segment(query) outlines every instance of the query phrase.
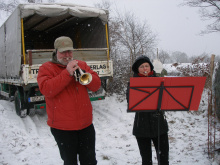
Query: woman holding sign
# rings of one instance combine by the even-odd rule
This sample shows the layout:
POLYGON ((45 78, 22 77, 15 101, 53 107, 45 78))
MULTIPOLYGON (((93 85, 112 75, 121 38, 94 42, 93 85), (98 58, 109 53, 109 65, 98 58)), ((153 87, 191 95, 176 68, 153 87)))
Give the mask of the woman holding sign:
MULTIPOLYGON (((134 121, 133 130, 133 135, 136 137, 138 145, 142 159, 142 165, 152 165, 152 141, 154 145, 158 156, 159 153, 158 164, 163 165, 168 165, 169 163, 169 150, 168 129, 168 125, 164 115, 164 112, 136 112, 134 121), (158 131, 158 117, 159 119, 159 134, 158 131), (160 143, 159 145, 160 147, 158 147, 158 142, 160 143), (158 140, 159 137, 159 142, 158 140)), ((132 69, 134 73, 133 77, 156 77, 156 74, 154 70, 153 71, 154 67, 148 57, 143 55, 139 57, 138 57, 132 66, 132 69)), ((129 99, 129 91, 127 88, 127 102, 129 99)))

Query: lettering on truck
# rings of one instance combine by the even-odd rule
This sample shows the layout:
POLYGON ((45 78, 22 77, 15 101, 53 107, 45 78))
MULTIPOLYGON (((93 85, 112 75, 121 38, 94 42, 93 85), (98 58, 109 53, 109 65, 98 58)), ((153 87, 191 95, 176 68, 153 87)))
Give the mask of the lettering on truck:
POLYGON ((103 71, 107 68, 106 64, 101 64, 103 65, 89 65, 92 70, 96 71, 98 75, 102 72, 103 73, 105 72, 103 71))
MULTIPOLYGON (((104 73, 104 71, 107 67, 106 64, 99 64, 101 65, 98 64, 94 65, 89 65, 92 70, 96 71, 99 76, 99 73, 104 73)), ((39 70, 40 69, 31 69, 32 76, 33 75, 37 75, 39 70)))
POLYGON ((33 75, 34 74, 38 74, 39 69, 31 69, 33 75))

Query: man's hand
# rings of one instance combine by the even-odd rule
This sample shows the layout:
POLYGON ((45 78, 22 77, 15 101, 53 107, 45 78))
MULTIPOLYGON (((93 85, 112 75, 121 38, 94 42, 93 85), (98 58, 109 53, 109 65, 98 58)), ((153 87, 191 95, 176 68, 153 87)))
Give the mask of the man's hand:
POLYGON ((70 75, 73 76, 76 69, 77 70, 79 68, 78 63, 78 61, 74 60, 72 61, 71 61, 68 63, 66 68, 70 75))

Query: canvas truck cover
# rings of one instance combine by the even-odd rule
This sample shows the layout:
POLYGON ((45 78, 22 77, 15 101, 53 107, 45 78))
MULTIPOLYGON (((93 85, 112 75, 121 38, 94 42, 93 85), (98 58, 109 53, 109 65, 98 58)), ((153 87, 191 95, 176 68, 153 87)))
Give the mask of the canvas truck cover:
POLYGON ((36 14, 44 16, 52 17, 57 16, 64 15, 67 13, 68 13, 73 16, 81 18, 88 17, 98 17, 105 23, 107 22, 108 18, 108 14, 107 10, 100 9, 91 7, 77 5, 71 4, 64 4, 58 3, 60 4, 31 4, 33 5, 27 4, 22 4, 19 6, 21 13, 21 18, 23 18, 27 17, 36 13, 36 14))
POLYGON ((53 49, 54 40, 58 37, 62 35, 67 35, 74 39, 74 48, 106 48, 106 39, 102 34, 106 33, 104 24, 107 24, 108 18, 108 11, 96 8, 77 5, 71 4, 20 4, 14 11, 0 28, 0 79, 20 79, 20 70, 23 58, 22 57, 23 46, 25 45, 25 50, 32 49, 53 49), (22 30, 24 33, 24 45, 22 45, 22 30), (89 28, 93 30, 93 34, 89 29, 89 28), (73 27, 74 24, 77 27, 73 27))

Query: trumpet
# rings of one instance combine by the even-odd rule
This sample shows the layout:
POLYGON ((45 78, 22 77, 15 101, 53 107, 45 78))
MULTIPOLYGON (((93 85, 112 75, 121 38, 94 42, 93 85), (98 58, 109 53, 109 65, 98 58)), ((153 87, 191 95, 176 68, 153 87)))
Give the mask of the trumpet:
POLYGON ((77 81, 82 85, 88 85, 92 80, 92 75, 91 74, 86 72, 85 74, 81 69, 82 68, 78 68, 74 73, 74 74, 76 81, 77 81))

